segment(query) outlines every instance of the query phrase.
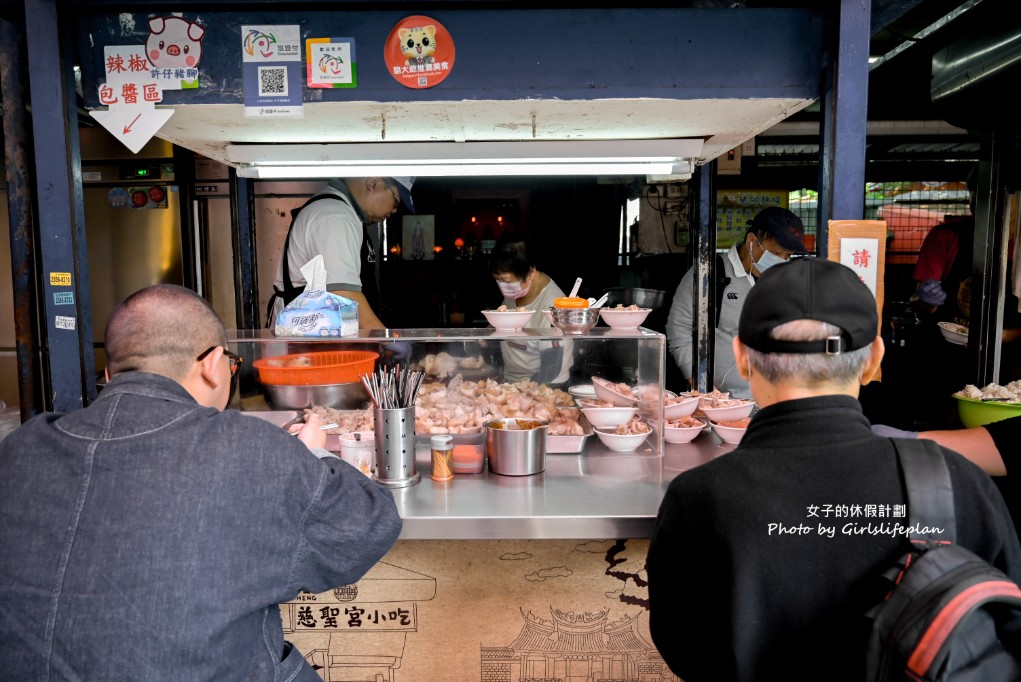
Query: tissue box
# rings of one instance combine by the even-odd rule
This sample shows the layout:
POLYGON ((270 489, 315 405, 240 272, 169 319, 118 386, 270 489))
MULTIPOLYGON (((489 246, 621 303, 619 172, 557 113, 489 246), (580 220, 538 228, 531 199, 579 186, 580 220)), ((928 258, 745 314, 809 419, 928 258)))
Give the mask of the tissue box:
POLYGON ((352 300, 321 290, 306 290, 285 307, 276 318, 274 332, 275 336, 304 337, 334 337, 358 335, 358 304, 352 300))

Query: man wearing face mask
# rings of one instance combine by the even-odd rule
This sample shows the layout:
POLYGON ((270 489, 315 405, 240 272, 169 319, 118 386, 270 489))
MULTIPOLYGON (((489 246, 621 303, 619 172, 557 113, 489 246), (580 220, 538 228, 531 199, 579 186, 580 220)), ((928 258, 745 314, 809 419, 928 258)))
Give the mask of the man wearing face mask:
POLYGON ((159 680, 219 680, 321 682, 320 676, 285 639, 278 605, 304 591, 316 593, 356 582, 393 546, 403 526, 390 491, 324 449, 326 437, 315 414, 289 434, 270 422, 222 407, 229 403, 241 358, 228 351, 226 331, 207 301, 184 287, 163 284, 137 291, 113 311, 105 331, 108 383, 92 405, 64 414, 45 413, 30 420, 0 442, 0 647, 6 679, 159 680))
MULTIPOLYGON (((733 398, 751 399, 748 382, 741 378, 735 367, 732 344, 737 334, 739 317, 746 297, 758 277, 770 267, 786 261, 794 254, 806 254, 807 250, 802 242, 804 227, 797 215, 782 207, 767 207, 754 217, 743 240, 733 245, 726 254, 716 259, 715 297, 710 306, 710 324, 715 326, 714 386, 720 390, 729 392, 733 398)), ((694 322, 693 292, 695 267, 691 267, 683 276, 674 295, 665 330, 669 352, 687 380, 691 381, 693 372, 694 322)))
MULTIPOLYGON (((552 328, 542 311, 552 306, 554 299, 567 295, 549 276, 538 270, 529 255, 529 247, 523 238, 505 237, 496 244, 490 258, 490 271, 504 298, 503 304, 510 310, 532 310, 533 314, 524 326, 530 328, 552 328)), ((556 387, 567 384, 573 357, 573 347, 571 341, 528 341, 523 340, 501 341, 505 381, 512 382, 531 380, 556 387)))

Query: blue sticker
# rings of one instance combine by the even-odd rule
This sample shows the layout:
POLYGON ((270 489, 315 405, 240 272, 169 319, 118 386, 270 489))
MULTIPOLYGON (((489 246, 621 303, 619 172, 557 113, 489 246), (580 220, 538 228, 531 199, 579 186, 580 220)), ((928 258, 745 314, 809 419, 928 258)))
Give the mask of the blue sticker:
POLYGON ((54 305, 74 305, 74 296, 73 292, 54 292, 54 305))

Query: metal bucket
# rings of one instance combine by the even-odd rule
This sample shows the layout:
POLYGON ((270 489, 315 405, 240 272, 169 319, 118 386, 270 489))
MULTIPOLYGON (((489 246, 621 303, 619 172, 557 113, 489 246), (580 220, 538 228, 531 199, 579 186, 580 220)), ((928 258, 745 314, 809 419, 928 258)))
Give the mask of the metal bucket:
POLYGON ((406 408, 392 409, 374 409, 374 430, 376 461, 373 479, 385 486, 393 488, 405 487, 416 484, 421 480, 421 474, 416 470, 415 451, 415 407, 411 406, 406 408))
POLYGON ((546 464, 546 440, 549 421, 534 419, 502 418, 485 421, 483 425, 486 433, 486 446, 490 471, 496 474, 512 476, 525 476, 543 472, 546 464))

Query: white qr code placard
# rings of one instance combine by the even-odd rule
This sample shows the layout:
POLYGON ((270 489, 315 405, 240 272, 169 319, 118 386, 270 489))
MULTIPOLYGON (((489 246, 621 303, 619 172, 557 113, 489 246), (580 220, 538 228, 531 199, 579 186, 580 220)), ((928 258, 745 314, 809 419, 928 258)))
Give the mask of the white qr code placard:
POLYGON ((74 330, 76 327, 76 318, 67 316, 55 316, 55 327, 58 329, 74 330))
POLYGON ((247 25, 241 27, 243 88, 246 117, 303 118, 302 92, 303 70, 300 31, 298 25, 247 25))

